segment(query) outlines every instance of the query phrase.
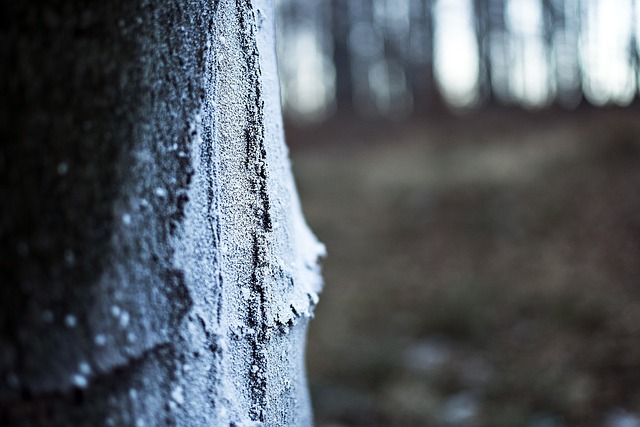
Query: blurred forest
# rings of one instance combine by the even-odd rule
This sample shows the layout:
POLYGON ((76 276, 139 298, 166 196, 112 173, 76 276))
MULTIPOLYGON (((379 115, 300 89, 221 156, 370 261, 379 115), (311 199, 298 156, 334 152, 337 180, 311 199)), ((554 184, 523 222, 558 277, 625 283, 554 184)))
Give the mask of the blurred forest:
POLYGON ((401 118, 447 107, 455 109, 485 108, 497 105, 538 109, 554 105, 572 109, 585 103, 596 106, 613 105, 626 106, 636 101, 639 87, 638 0, 285 0, 279 0, 279 53, 283 86, 283 100, 287 113, 292 119, 318 121, 335 113, 348 114, 355 111, 362 115, 401 118))
POLYGON ((310 330, 308 353, 310 384, 318 426, 506 426, 549 427, 577 426, 640 427, 640 140, 637 0, 279 0, 278 42, 283 103, 287 120, 287 137, 306 217, 330 253, 324 263, 326 286, 310 330))

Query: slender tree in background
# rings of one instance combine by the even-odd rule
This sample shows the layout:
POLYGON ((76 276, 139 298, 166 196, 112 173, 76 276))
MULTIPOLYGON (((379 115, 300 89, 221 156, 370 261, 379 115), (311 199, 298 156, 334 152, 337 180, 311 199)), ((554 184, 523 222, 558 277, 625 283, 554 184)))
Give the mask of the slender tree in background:
POLYGON ((304 224, 290 171, 282 131, 274 48, 273 5, 267 0, 232 0, 79 2, 62 0, 57 2, 4 2, 1 7, 0 124, 2 142, 0 146, 0 426, 310 425, 311 419, 304 367, 305 330, 321 285, 315 258, 324 250, 304 224))
POLYGON ((556 9, 554 0, 541 0, 542 38, 545 51, 545 61, 548 67, 546 79, 551 88, 551 96, 554 97, 558 78, 557 68, 555 37, 556 30, 562 29, 561 17, 556 9))
POLYGON ((574 108, 581 102, 583 92, 582 81, 583 77, 581 61, 579 52, 581 19, 580 3, 576 0, 553 0, 550 5, 554 8, 555 18, 553 31, 555 40, 554 46, 555 50, 555 58, 556 102, 568 108, 574 108))
POLYGON ((440 109, 443 102, 436 89, 433 64, 434 42, 433 0, 413 0, 410 4, 411 9, 409 34, 407 58, 408 77, 413 96, 413 108, 417 116, 422 116, 428 111, 440 109))
POLYGON ((351 66, 351 57, 348 40, 351 25, 349 17, 348 0, 331 0, 332 16, 333 61, 335 66, 336 80, 335 98, 337 114, 349 114, 353 112, 353 90, 351 66))
POLYGON ((491 104, 495 101, 492 86, 491 45, 492 23, 490 5, 490 0, 473 0, 476 29, 476 37, 478 49, 479 70, 478 77, 478 88, 481 102, 487 104, 491 104))
POLYGON ((370 71, 376 60, 380 57, 384 47, 383 39, 379 31, 376 31, 374 24, 373 2, 365 0, 349 0, 348 10, 350 22, 350 29, 348 37, 348 42, 350 57, 350 79, 353 93, 352 97, 355 110, 361 113, 372 114, 377 108, 370 82, 370 71))
POLYGON ((640 47, 638 41, 638 7, 637 0, 631 0, 631 34, 629 44, 629 60, 630 66, 634 73, 635 94, 633 102, 638 103, 640 90, 640 47))

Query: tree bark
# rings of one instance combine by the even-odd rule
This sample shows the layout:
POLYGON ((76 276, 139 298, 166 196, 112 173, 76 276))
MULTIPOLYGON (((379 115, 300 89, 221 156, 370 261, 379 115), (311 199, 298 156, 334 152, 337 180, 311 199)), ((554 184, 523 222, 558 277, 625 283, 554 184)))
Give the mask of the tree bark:
POLYGON ((0 426, 310 425, 312 421, 304 368, 304 338, 321 283, 316 259, 324 250, 304 223, 291 173, 283 135, 275 57, 272 1, 263 0, 117 1, 62 0, 55 2, 4 2, 0 8, 1 29, 0 106, 0 278, 0 426))

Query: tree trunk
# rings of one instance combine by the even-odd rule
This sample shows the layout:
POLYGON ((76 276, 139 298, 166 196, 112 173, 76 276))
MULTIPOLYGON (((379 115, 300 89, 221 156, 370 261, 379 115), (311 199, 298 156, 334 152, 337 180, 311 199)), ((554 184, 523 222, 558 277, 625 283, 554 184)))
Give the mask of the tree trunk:
POLYGON ((303 221, 284 145, 275 57, 272 2, 265 0, 202 0, 167 2, 144 0, 93 1, 66 0, 55 2, 4 2, 0 8, 2 62, 0 66, 0 195, 0 426, 310 425, 311 415, 304 369, 305 332, 321 283, 316 260, 323 250, 303 221))
POLYGON ((336 87, 335 91, 336 115, 341 116, 348 115, 352 115, 354 111, 353 98, 353 89, 351 65, 351 53, 348 42, 351 24, 347 0, 332 0, 330 4, 332 16, 333 63, 335 67, 335 71, 336 87))
POLYGON ((488 0, 473 0, 475 24, 475 31, 478 53, 479 72, 478 79, 478 90, 481 103, 491 105, 493 102, 493 94, 491 82, 491 65, 490 38, 492 30, 491 23, 490 6, 488 0))

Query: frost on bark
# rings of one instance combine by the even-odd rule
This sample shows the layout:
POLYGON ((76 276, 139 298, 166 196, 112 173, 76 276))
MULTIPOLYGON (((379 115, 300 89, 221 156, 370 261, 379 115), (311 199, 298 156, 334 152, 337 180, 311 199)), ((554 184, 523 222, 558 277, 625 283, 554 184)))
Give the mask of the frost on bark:
POLYGON ((321 283, 316 259, 324 250, 304 223, 292 177, 282 127, 274 45, 273 4, 268 0, 108 1, 63 0, 54 2, 4 2, 0 7, 0 48, 3 58, 0 68, 0 194, 0 425, 179 426, 311 425, 311 417, 304 368, 305 335, 321 283))

